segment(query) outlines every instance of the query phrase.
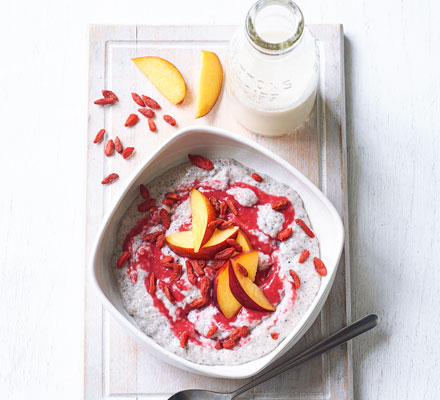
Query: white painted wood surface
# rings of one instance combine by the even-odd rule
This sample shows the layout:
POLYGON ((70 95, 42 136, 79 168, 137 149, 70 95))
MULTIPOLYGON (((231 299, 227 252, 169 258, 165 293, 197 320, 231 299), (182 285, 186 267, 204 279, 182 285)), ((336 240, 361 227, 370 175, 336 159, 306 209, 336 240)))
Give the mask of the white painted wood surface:
MULTIPOLYGON (((0 174, 2 185, 0 200, 0 399, 82 399, 83 370, 82 365, 85 178, 88 42, 88 23, 155 24, 235 24, 240 22, 254 0, 222 0, 221 5, 201 0, 121 1, 109 0, 79 1, 23 0, 3 3, 0 18, 2 45, 0 68, 0 114, 2 118, 0 156, 0 174)), ((383 317, 381 327, 353 343, 355 399, 437 399, 440 392, 438 329, 440 322, 438 288, 440 284, 436 261, 440 252, 439 202, 440 190, 438 159, 440 152, 440 50, 439 2, 432 0, 415 1, 407 0, 308 1, 298 0, 308 23, 343 23, 346 36, 345 49, 348 159, 353 319, 375 310, 383 317)))
MULTIPOLYGON (((347 212, 346 195, 346 155, 343 65, 343 34, 341 25, 311 25, 310 30, 317 40, 320 53, 320 80, 316 105, 308 121, 291 135, 280 138, 265 138, 251 134, 230 117, 229 105, 222 95, 213 110, 205 117, 194 120, 194 96, 201 48, 215 51, 224 60, 228 42, 236 26, 220 26, 156 27, 134 26, 93 26, 90 33, 89 117, 88 144, 87 217, 86 255, 89 256, 103 214, 108 211, 108 206, 129 177, 159 145, 177 130, 161 121, 162 113, 169 113, 175 117, 180 127, 196 124, 207 124, 223 128, 257 141, 280 155, 308 176, 331 200, 345 220, 347 212), (173 106, 164 98, 134 65, 129 59, 144 55, 156 55, 169 60, 178 67, 186 81, 188 93, 182 105, 173 106), (144 118, 133 128, 125 128, 123 124, 127 116, 138 108, 131 98, 131 91, 151 95, 162 105, 163 111, 157 112, 156 123, 159 129, 155 135, 149 132, 144 118), (118 135, 125 146, 135 146, 136 153, 128 162, 117 156, 108 158, 104 156, 102 147, 92 143, 97 131, 103 127, 109 132, 105 139, 118 135), (111 107, 98 107, 92 103, 103 87, 114 90, 121 100, 111 107), (105 188, 98 183, 109 172, 119 172, 120 180, 105 188)), ((192 388, 203 388, 220 391, 229 391, 246 382, 206 378, 183 372, 156 359, 141 345, 136 343, 101 306, 96 294, 86 283, 85 354, 85 399, 125 398, 136 396, 140 399, 167 399, 176 391, 192 388)), ((303 367, 251 391, 246 397, 258 399, 276 398, 281 399, 350 399, 352 394, 352 371, 351 346, 345 346, 324 357, 314 360, 303 367)), ((348 239, 335 282, 321 315, 310 330, 290 354, 295 354, 306 345, 315 342, 324 335, 342 328, 350 319, 350 302, 348 248, 348 239)))

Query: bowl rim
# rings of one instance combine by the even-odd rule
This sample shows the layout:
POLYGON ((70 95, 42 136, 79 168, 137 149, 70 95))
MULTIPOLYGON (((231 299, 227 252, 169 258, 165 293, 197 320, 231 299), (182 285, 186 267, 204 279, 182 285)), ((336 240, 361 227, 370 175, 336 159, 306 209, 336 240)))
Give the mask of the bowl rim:
POLYGON ((202 375, 212 377, 235 379, 243 379, 253 376, 265 368, 282 355, 293 339, 297 342, 309 328, 319 314, 327 298, 335 278, 344 245, 344 228, 342 220, 336 209, 327 197, 304 175, 291 164, 263 146, 247 138, 229 131, 211 126, 199 125, 193 125, 181 129, 160 145, 129 177, 121 190, 110 203, 108 210, 105 214, 97 231, 90 258, 87 277, 104 306, 118 322, 126 328, 139 341, 146 344, 149 350, 166 362, 188 371, 202 375), (331 268, 332 272, 325 277, 326 282, 321 282, 321 286, 310 307, 283 341, 274 349, 260 358, 237 365, 210 365, 198 364, 181 357, 164 348, 143 332, 123 315, 114 305, 101 288, 96 273, 100 247, 106 231, 121 203, 132 187, 134 183, 154 159, 161 153, 173 142, 182 137, 191 135, 200 131, 232 140, 263 154, 280 164, 295 176, 317 196, 330 213, 336 222, 335 230, 339 238, 337 263, 331 268), (250 364, 255 364, 254 368, 247 368, 245 373, 239 371, 250 364))

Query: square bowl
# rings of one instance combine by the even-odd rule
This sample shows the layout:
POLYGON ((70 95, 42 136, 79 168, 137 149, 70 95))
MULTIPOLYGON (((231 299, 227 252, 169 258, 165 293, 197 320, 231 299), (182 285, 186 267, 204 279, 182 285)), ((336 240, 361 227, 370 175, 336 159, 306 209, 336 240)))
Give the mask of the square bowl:
POLYGON ((99 230, 92 254, 90 265, 90 278, 104 305, 115 318, 138 340, 148 347, 149 351, 163 360, 175 366, 197 374, 214 377, 239 379, 253 376, 285 353, 300 339, 313 323, 325 302, 334 280, 343 247, 344 235, 342 220, 334 207, 318 188, 289 163, 265 148, 243 137, 217 128, 206 126, 196 126, 182 129, 161 146, 130 179, 107 213, 99 230), (325 262, 328 273, 322 278, 320 288, 310 307, 302 318, 289 334, 273 351, 258 359, 239 365, 217 365, 213 366, 197 364, 180 357, 165 349, 139 329, 134 320, 125 309, 111 267, 111 260, 116 240, 116 235, 120 220, 130 205, 138 195, 138 188, 141 183, 149 182, 170 168, 187 161, 187 153, 200 154, 209 158, 222 157, 232 158, 246 166, 273 177, 278 181, 292 187, 301 196, 315 234, 319 241, 321 257, 325 262))

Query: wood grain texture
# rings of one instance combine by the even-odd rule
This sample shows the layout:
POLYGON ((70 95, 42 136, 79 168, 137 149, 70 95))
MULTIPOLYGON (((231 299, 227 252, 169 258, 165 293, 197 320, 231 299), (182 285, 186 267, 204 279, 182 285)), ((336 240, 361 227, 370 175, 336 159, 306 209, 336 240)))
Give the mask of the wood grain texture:
MULTIPOLYGON (((197 65, 201 49, 213 50, 224 60, 227 42, 235 28, 231 26, 154 27, 138 26, 100 26, 91 28, 89 107, 89 144, 100 127, 104 127, 109 133, 109 137, 119 136, 124 145, 136 146, 136 155, 127 162, 117 157, 106 158, 96 145, 90 144, 88 151, 87 241, 89 254, 98 223, 113 196, 117 195, 122 184, 130 174, 156 147, 177 130, 161 121, 161 113, 157 116, 158 134, 149 133, 144 119, 133 128, 123 128, 125 117, 138 108, 129 97, 132 91, 150 94, 177 120, 180 127, 196 124, 214 125, 247 136, 281 155, 304 173, 323 190, 346 220, 346 173, 343 53, 343 33, 340 25, 312 26, 312 32, 319 41, 321 60, 321 78, 317 103, 308 121, 289 136, 278 138, 264 138, 248 132, 230 117, 227 101, 219 101, 213 110, 205 117, 197 120, 193 118, 194 94, 198 70, 197 65), (133 64, 129 59, 146 54, 161 56, 178 65, 187 83, 188 93, 182 105, 176 106, 170 105, 133 64), (116 91, 121 101, 109 108, 96 107, 92 101, 104 87, 116 91), (118 172, 121 177, 119 181, 108 187, 100 187, 99 181, 110 172, 118 172)), ((173 392, 187 388, 205 388, 222 391, 230 390, 245 382, 207 378, 183 372, 152 357, 142 346, 137 344, 100 306, 91 290, 86 287, 85 398, 90 399, 111 397, 120 398, 128 397, 165 399, 173 392)), ((352 395, 351 347, 342 347, 327 356, 314 360, 300 370, 292 371, 251 391, 246 397, 259 398, 314 398, 349 399, 352 395)), ((350 297, 348 267, 348 251, 341 262, 335 284, 321 315, 307 334, 290 354, 319 339, 324 334, 337 330, 350 319, 350 297)))
MULTIPOLYGON (((88 56, 88 23, 165 25, 220 25, 241 23, 254 0, 225 0, 215 3, 204 0, 118 1, 24 0, 6 3, 0 14, 2 46, 0 111, 2 116, 0 156, 1 197, 0 206, 0 399, 78 400, 83 398, 83 318, 85 205, 88 56)), ((353 342, 354 399, 437 400, 440 392, 440 348, 438 344, 440 275, 436 273, 436 261, 440 252, 440 227, 439 220, 440 176, 438 162, 440 151, 440 51, 439 1, 430 0, 354 0, 297 0, 308 23, 343 23, 345 36, 348 172, 352 298, 353 320, 369 312, 378 312, 382 319, 380 327, 353 342)))

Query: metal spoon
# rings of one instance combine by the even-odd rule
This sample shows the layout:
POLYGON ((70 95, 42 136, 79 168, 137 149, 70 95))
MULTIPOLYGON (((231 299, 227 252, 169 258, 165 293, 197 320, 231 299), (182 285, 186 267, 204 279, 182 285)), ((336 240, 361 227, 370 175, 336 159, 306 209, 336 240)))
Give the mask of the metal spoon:
POLYGON ((258 385, 284 372, 326 352, 350 340, 375 327, 379 322, 379 317, 374 314, 369 314, 353 323, 345 327, 286 361, 265 373, 258 375, 250 382, 230 393, 222 393, 203 390, 188 390, 180 391, 172 396, 167 400, 230 400, 258 385))

